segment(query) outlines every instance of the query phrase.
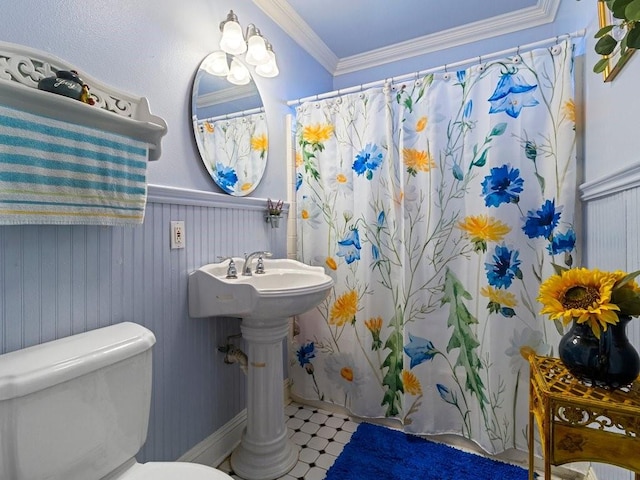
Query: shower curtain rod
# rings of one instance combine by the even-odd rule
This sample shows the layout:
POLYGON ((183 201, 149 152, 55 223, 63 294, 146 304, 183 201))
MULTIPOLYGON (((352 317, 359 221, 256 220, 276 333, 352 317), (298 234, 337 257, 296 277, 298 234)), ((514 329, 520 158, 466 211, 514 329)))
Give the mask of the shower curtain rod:
POLYGON ((485 60, 520 52, 520 51, 540 47, 555 41, 557 44, 561 39, 570 38, 582 37, 586 34, 586 29, 582 29, 575 32, 564 34, 554 37, 486 55, 482 55, 453 63, 444 65, 413 73, 371 82, 329 92, 310 96, 286 102, 288 106, 298 105, 307 101, 327 99, 336 96, 355 92, 370 88, 384 85, 386 83, 395 83, 409 80, 432 73, 469 64, 476 62, 480 63, 485 60))
POLYGON ((241 111, 233 113, 225 114, 220 115, 200 120, 198 120, 199 122, 206 121, 215 121, 234 118, 242 116, 246 116, 264 112, 264 107, 257 107, 255 108, 241 111))

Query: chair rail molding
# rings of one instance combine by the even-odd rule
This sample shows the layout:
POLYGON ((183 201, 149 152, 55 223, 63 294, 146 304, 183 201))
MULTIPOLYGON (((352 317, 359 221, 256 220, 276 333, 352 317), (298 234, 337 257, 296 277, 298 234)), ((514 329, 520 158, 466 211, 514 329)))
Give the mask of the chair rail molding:
POLYGON ((595 180, 583 183, 579 188, 581 195, 580 197, 582 201, 590 201, 623 191, 640 187, 640 164, 635 164, 624 168, 595 180))

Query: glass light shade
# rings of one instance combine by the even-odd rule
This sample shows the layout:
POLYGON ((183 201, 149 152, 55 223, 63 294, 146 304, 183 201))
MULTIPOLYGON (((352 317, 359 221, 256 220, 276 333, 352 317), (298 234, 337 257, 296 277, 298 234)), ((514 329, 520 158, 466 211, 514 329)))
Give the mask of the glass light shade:
POLYGON ((220 42, 220 48, 224 51, 230 54, 237 55, 244 53, 247 48, 246 42, 244 40, 242 29, 238 22, 232 21, 227 21, 224 25, 220 42))
POLYGON ((256 66, 255 71, 259 76, 270 78, 275 77, 279 74, 279 70, 276 61, 275 54, 270 50, 267 52, 269 57, 269 61, 263 64, 256 66))
POLYGON ((241 62, 234 58, 232 59, 229 73, 226 79, 231 83, 237 85, 245 85, 249 83, 251 78, 249 70, 241 62))
POLYGON ((246 62, 251 65, 260 65, 268 62, 270 58, 269 57, 264 38, 260 34, 256 34, 249 37, 248 42, 248 49, 245 58, 246 62))
POLYGON ((219 76, 227 76, 229 73, 229 67, 227 61, 227 54, 222 51, 216 51, 211 54, 207 61, 202 67, 204 70, 212 75, 219 76))

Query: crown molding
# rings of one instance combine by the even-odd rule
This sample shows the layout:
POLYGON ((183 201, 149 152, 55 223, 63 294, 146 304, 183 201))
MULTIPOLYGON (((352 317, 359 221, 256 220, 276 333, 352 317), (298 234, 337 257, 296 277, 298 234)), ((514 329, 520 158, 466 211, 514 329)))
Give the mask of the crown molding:
POLYGON ((561 0, 540 0, 536 6, 497 16, 489 19, 468 24, 433 34, 424 36, 378 49, 362 54, 340 59, 333 76, 336 76, 382 65, 392 62, 447 49, 538 26, 553 22, 561 0))
POLYGON ((255 84, 252 82, 246 85, 234 86, 198 96, 196 102, 196 106, 200 108, 207 107, 252 97, 258 95, 255 84))
POLYGON ((297 43, 322 65, 329 72, 334 75, 339 59, 311 28, 293 9, 286 0, 253 0, 254 3, 262 10, 292 38, 297 43))
POLYGON ((286 0, 252 0, 259 7, 303 48, 334 76, 350 73, 405 59, 475 42, 517 31, 550 23, 554 21, 561 0, 539 0, 536 6, 465 25, 433 34, 417 38, 360 54, 339 59, 292 8, 286 0))

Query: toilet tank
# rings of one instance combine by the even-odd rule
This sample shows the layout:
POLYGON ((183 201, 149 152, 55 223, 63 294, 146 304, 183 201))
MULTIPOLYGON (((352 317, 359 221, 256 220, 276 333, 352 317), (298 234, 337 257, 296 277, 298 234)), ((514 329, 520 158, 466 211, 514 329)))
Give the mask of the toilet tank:
POLYGON ((156 340, 152 332, 137 324, 126 322, 56 340, 6 354, 0 356, 0 480, 96 480, 103 477, 136 455, 146 439, 151 395, 152 364, 151 350, 156 340))

